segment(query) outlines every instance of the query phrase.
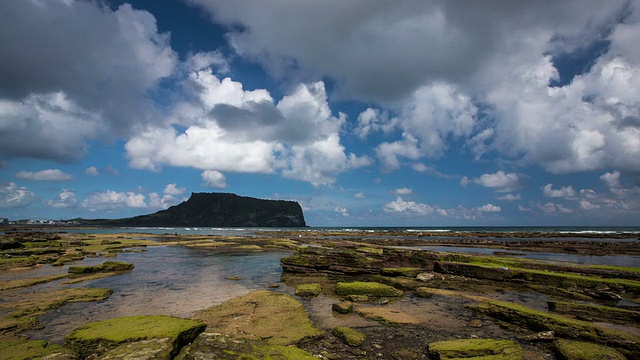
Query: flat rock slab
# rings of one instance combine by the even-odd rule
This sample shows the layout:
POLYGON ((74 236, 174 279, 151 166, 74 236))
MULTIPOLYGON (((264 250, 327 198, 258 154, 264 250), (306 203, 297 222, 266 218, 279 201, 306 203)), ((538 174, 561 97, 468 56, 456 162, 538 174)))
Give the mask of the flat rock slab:
POLYGON ((523 360, 523 351, 521 347, 517 342, 510 340, 478 339, 465 339, 463 340, 455 340, 438 342, 429 344, 428 351, 430 358, 443 360, 464 359, 480 359, 503 360, 523 360))
POLYGON ((336 293, 341 296, 356 295, 366 295, 372 297, 402 297, 403 292, 391 286, 374 282, 338 282, 336 286, 336 293))
POLYGON ((337 327, 333 329, 333 334, 341 340, 346 344, 350 346, 359 346, 363 344, 366 339, 366 335, 354 329, 347 327, 337 327))
POLYGON ((613 348, 587 342, 573 341, 560 339, 554 342, 554 346, 556 351, 556 357, 561 360, 587 360, 591 359, 612 360, 625 360, 626 357, 613 348))
POLYGON ((259 290, 230 300, 222 304, 197 312, 195 317, 202 320, 214 331, 239 338, 264 341, 270 344, 281 345, 295 344, 304 339, 317 338, 324 336, 324 332, 316 328, 312 323, 302 304, 289 295, 266 290, 259 290))
POLYGON ((210 333, 206 332, 201 334, 191 345, 185 346, 175 359, 180 360, 226 360, 249 359, 293 360, 316 360, 318 359, 304 350, 291 346, 274 345, 261 341, 246 339, 240 339, 218 333, 210 333))
POLYGON ((318 296, 321 292, 322 288, 321 284, 316 283, 312 283, 310 284, 302 284, 297 286, 295 290, 295 294, 298 296, 305 297, 314 297, 318 296))
POLYGON ((199 321, 160 315, 147 316, 143 315, 115 318, 91 323, 81 326, 65 337, 65 343, 79 354, 82 359, 92 355, 101 355, 123 344, 153 339, 170 339, 172 347, 170 357, 175 356, 181 347, 192 341, 206 328, 205 324, 199 321))

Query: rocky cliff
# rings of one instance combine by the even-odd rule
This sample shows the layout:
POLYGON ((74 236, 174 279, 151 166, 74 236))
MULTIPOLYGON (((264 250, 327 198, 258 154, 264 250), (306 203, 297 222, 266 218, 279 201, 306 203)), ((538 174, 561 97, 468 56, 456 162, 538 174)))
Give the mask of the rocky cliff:
POLYGON ((152 214, 123 219, 96 221, 106 225, 119 226, 139 226, 204 227, 302 227, 306 226, 301 206, 296 201, 266 200, 240 196, 229 193, 192 193, 191 197, 186 201, 180 204, 152 214))

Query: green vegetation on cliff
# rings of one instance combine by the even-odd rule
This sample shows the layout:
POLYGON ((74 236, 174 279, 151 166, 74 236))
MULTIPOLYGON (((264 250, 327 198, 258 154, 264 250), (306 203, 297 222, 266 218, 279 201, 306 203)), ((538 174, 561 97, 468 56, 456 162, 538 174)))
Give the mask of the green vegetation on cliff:
POLYGON ((186 201, 180 204, 152 214, 122 219, 104 220, 89 220, 88 223, 117 226, 172 226, 179 227, 184 226, 219 227, 302 227, 306 226, 301 206, 297 202, 280 200, 267 200, 240 196, 228 193, 192 193, 191 197, 186 201))

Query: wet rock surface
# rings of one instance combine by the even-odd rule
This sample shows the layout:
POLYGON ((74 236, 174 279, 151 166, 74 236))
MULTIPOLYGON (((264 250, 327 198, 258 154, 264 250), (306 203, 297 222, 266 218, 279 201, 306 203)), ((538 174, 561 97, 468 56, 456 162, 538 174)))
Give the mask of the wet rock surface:
MULTIPOLYGON (((68 345, 33 342, 18 335, 25 329, 37 326, 37 315, 63 305, 42 300, 52 294, 45 291, 49 283, 68 282, 62 277, 37 277, 4 283, 0 290, 0 306, 7 307, 0 317, 0 349, 7 340, 16 349, 30 348, 56 350, 51 359, 95 358, 114 359, 266 359, 431 359, 487 357, 493 359, 582 359, 579 348, 589 348, 591 354, 605 354, 604 359, 640 359, 640 334, 635 303, 640 297, 640 269, 632 267, 580 265, 530 260, 514 257, 512 252, 501 254, 500 249, 511 248, 511 242, 526 246, 542 245, 542 249, 587 253, 600 253, 608 242, 592 241, 587 244, 570 238, 527 240, 527 233, 514 241, 495 235, 466 234, 458 239, 437 238, 436 242, 468 246, 497 247, 494 255, 470 255, 388 247, 401 241, 383 236, 358 235, 303 238, 296 232, 279 232, 277 237, 210 237, 167 234, 157 238, 157 244, 187 247, 231 255, 275 249, 287 249, 293 253, 280 261, 284 272, 276 285, 271 281, 258 290, 198 312, 194 317, 204 322, 188 341, 174 342, 175 336, 154 335, 146 328, 144 336, 134 336, 123 342, 95 341, 91 346, 100 350, 91 353, 70 335, 68 345), (29 305, 17 298, 29 294, 29 305), (302 247, 300 242, 313 243, 312 247, 302 247)), ((29 263, 53 263, 60 260, 78 261, 78 254, 117 255, 142 243, 130 236, 116 235, 102 238, 83 235, 61 234, 56 236, 24 235, 9 251, 29 250, 29 263)), ((18 260, 10 266, 29 264, 21 252, 9 257, 18 260)), ((252 277, 244 276, 224 284, 248 283, 252 277)), ((624 241, 612 247, 614 253, 624 247, 635 248, 624 241)), ((422 242, 431 235, 422 234, 407 242, 422 242)), ((90 301, 101 297, 89 297, 77 301, 90 301)), ((237 276, 232 271, 221 276, 237 276)))
POLYGON ((76 352, 82 358, 99 356, 109 351, 114 351, 114 358, 127 358, 127 352, 138 353, 144 350, 144 347, 132 345, 126 347, 126 344, 147 340, 158 340, 149 344, 149 353, 157 353, 168 358, 175 356, 182 347, 191 342, 205 329, 206 325, 198 321, 159 315, 147 316, 143 315, 110 319, 87 324, 78 328, 65 337, 65 344, 76 352), (167 344, 171 346, 167 350, 167 344))

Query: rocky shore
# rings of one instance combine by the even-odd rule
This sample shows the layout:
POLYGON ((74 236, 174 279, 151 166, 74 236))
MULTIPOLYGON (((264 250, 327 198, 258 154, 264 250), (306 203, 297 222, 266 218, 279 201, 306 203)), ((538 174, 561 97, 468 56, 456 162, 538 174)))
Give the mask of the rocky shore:
POLYGON ((640 267, 576 264, 524 259, 516 251, 535 251, 578 254, 640 255, 640 241, 633 237, 591 238, 568 233, 534 237, 530 234, 435 234, 270 232, 254 236, 203 236, 126 234, 105 235, 61 233, 11 232, 0 236, 0 275, 8 275, 0 284, 0 359, 397 359, 640 359, 640 267), (218 254, 238 254, 286 249, 291 254, 281 259, 281 282, 196 312, 191 320, 162 315, 120 317, 86 324, 65 335, 64 343, 55 344, 25 336, 27 330, 39 327, 38 317, 72 302, 100 301, 112 295, 112 290, 90 287, 91 281, 105 276, 127 276, 136 267, 116 259, 121 252, 140 251, 156 245, 185 246, 218 254), (421 250, 426 242, 442 246, 494 248, 493 256, 421 250), (31 268, 71 264, 66 273, 39 277, 28 277, 31 268), (75 263, 90 257, 105 260, 90 266, 75 263), (11 279, 11 273, 27 274, 11 279))

